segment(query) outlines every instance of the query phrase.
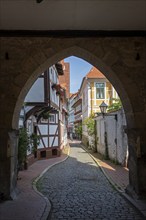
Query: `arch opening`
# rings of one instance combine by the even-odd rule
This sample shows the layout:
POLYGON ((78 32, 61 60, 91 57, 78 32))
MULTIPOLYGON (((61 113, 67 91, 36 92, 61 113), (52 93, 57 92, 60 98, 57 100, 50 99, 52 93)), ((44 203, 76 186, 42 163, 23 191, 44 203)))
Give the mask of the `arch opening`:
MULTIPOLYGON (((119 86, 120 83, 117 78, 117 76, 115 80, 115 74, 110 68, 105 65, 105 67, 103 67, 104 63, 100 61, 102 60, 95 58, 97 59, 91 62, 93 63, 91 64, 96 63, 96 68, 97 68, 103 71, 104 69, 104 75, 108 76, 108 80, 111 76, 112 78, 114 83, 117 87, 118 88, 120 93, 122 92, 120 91, 124 89, 123 88, 119 86), (116 84, 117 80, 118 81, 118 87, 116 84), (108 74, 106 71, 108 70, 108 74), (106 72, 106 75, 105 73, 106 72)), ((45 62, 46 63, 41 65, 44 67, 42 67, 37 70, 32 74, 33 76, 29 78, 28 83, 24 88, 21 93, 24 96, 29 90, 31 86, 38 77, 39 74, 40 76, 40 72, 38 71, 44 72, 48 67, 49 63, 51 64, 49 65, 54 65, 53 61, 49 61, 51 60, 49 59, 45 62)), ((78 54, 77 52, 77 48, 75 47, 76 48, 71 48, 68 53, 68 50, 66 51, 65 52, 70 55, 78 54), (73 52, 74 51, 76 52, 73 52)), ((47 154, 46 151, 40 151, 40 157, 42 158, 46 157, 47 154)), ((61 56, 57 55, 59 59, 55 60, 55 64, 58 61, 60 61, 59 57, 68 58, 61 54, 59 55, 61 56)), ((79 47, 79 52, 80 52, 78 56, 75 57, 80 57, 82 59, 83 55, 80 54, 83 53, 83 52, 79 47)), ((84 52, 85 53, 84 60, 86 59, 86 61, 90 62, 90 57, 88 59, 85 51, 84 52)), ((52 155, 57 155, 57 150, 55 149, 53 150, 52 151, 52 155)), ((23 98, 24 97, 19 97, 22 102, 23 98)), ((91 54, 88 54, 88 56, 91 57, 91 54)), ((91 59, 92 61, 93 59, 93 58, 91 59)), ((21 104, 18 105, 21 106, 21 104)), ((64 51, 63 52, 64 54, 64 51)))
MULTIPOLYGON (((127 94, 121 82, 115 72, 108 66, 99 58, 93 55, 92 53, 77 46, 73 46, 73 47, 68 48, 56 54, 48 59, 35 70, 32 74, 30 72, 30 76, 25 84, 22 89, 17 100, 17 102, 14 111, 12 122, 12 128, 14 129, 18 129, 18 126, 19 116, 22 104, 25 97, 29 90, 40 74, 41 73, 45 71, 48 67, 70 56, 73 56, 78 57, 86 61, 95 67, 103 73, 108 80, 109 80, 116 90, 122 102, 125 112, 126 116, 129 112, 131 113, 133 112, 131 104, 127 94)), ((134 116, 132 119, 130 116, 130 120, 129 122, 127 117, 127 122, 129 126, 134 127, 135 122, 134 121, 134 116)))
MULTIPOLYGON (((104 42, 100 39, 101 42, 106 45, 102 53, 97 42, 90 43, 87 39, 82 40, 80 39, 68 39, 61 45, 62 40, 55 39, 54 41, 46 41, 47 45, 50 44, 51 46, 46 46, 45 44, 39 49, 37 49, 29 55, 27 52, 27 59, 21 64, 22 70, 22 75, 25 74, 25 81, 20 83, 21 87, 17 100, 13 112, 12 125, 11 129, 18 129, 18 124, 20 111, 25 97, 28 91, 38 76, 50 66, 59 61, 67 57, 71 56, 75 56, 85 60, 94 66, 101 71, 112 84, 118 93, 122 101, 126 116, 127 121, 128 139, 130 143, 129 150, 131 147, 131 169, 132 171, 130 180, 134 190, 139 193, 138 178, 137 169, 141 169, 139 164, 139 168, 136 167, 138 166, 137 159, 137 154, 136 149, 139 148, 140 144, 145 142, 140 142, 139 135, 143 136, 144 131, 140 133, 143 128, 139 123, 136 119, 137 116, 135 112, 133 101, 131 93, 127 88, 127 84, 125 85, 122 79, 122 73, 125 74, 125 68, 120 66, 117 53, 111 61, 110 56, 106 50, 108 46, 106 40, 104 42), (93 47, 96 45, 98 48, 93 47), (56 44, 53 44, 55 40, 56 44), (52 47, 51 50, 49 47, 52 47), (120 71, 120 75, 118 74, 120 71)), ((138 92, 138 87, 135 86, 135 81, 133 81, 133 86, 138 92)), ((132 79, 128 78, 128 82, 132 84, 132 79)), ((109 38, 108 43, 112 42, 109 38)), ((17 82, 19 85, 19 77, 17 82)), ((133 64, 133 59, 130 65, 133 64)), ((128 55, 124 53, 125 57, 128 55)), ((44 43, 46 39, 43 39, 44 43)), ((123 39, 123 41, 125 43, 124 48, 126 44, 123 39)), ((146 188, 142 186, 142 189, 146 188)), ((119 44, 119 39, 117 41, 119 44)), ((143 65, 141 69, 143 70, 143 65)), ((130 72, 132 70, 129 68, 130 72)))

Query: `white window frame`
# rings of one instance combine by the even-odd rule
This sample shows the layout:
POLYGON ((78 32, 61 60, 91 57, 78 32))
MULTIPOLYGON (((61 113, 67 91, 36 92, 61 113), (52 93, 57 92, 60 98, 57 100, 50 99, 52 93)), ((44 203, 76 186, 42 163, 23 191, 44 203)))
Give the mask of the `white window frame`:
POLYGON ((98 100, 105 100, 106 98, 106 86, 105 82, 95 82, 95 99, 98 100), (102 98, 97 98, 97 86, 96 85, 99 84, 104 84, 104 97, 102 98))
POLYGON ((49 121, 50 123, 55 123, 55 114, 49 114, 49 121), (53 118, 53 120, 52 119, 53 118), (53 117, 52 116, 53 116, 53 117), (51 118, 52 117, 52 118, 51 118))

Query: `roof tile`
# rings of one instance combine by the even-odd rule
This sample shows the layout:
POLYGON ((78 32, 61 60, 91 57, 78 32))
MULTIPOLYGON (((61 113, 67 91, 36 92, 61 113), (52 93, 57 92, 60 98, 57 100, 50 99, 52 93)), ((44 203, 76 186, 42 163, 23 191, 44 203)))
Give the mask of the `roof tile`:
POLYGON ((97 68, 93 67, 92 67, 88 74, 85 76, 88 78, 106 78, 97 68))

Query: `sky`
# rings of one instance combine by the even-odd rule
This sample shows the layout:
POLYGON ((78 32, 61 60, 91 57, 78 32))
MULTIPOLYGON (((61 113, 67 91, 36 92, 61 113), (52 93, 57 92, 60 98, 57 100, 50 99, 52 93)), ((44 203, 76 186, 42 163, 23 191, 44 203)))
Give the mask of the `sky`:
POLYGON ((66 62, 69 62, 70 64, 70 93, 74 93, 77 92, 80 87, 83 77, 89 72, 92 67, 93 66, 84 60, 74 56, 71 56, 63 60, 66 62))

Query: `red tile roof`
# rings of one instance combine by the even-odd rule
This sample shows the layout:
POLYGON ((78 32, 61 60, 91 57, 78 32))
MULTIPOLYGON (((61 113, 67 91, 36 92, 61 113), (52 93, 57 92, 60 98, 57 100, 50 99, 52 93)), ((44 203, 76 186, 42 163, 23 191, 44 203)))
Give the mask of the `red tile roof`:
POLYGON ((70 97, 69 98, 76 96, 78 92, 74 93, 70 93, 70 97))
POLYGON ((105 78, 105 77, 97 68, 93 67, 92 67, 88 74, 85 76, 88 78, 105 78))

